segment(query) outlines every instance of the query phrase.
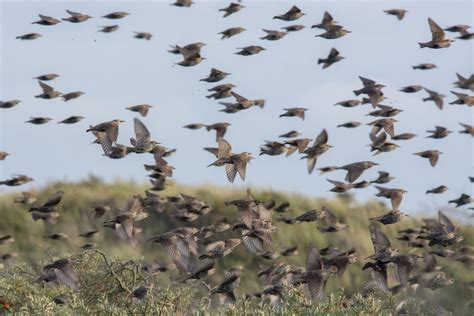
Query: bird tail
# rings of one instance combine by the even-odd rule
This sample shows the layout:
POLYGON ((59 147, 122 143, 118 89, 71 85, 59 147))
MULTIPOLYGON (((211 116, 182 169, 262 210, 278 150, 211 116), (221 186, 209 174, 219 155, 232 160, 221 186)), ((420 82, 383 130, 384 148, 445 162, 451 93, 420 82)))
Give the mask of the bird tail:
POLYGON ((427 47, 427 44, 423 43, 418 43, 421 49, 422 48, 427 47))
POLYGON ((325 62, 324 61, 323 59, 318 59, 318 65, 325 62))
POLYGON ((357 96, 359 96, 361 94, 360 90, 354 90, 353 93, 357 96))

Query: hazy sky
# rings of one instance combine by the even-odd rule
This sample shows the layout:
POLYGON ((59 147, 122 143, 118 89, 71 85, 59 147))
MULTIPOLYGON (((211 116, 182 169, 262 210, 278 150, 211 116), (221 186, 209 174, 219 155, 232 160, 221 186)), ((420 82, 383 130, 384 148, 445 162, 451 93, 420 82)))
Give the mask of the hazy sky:
MULTIPOLYGON (((203 183, 238 186, 256 186, 304 193, 314 196, 332 197, 327 179, 343 180, 345 173, 340 171, 320 176, 317 171, 308 176, 305 162, 297 153, 289 158, 258 156, 258 148, 266 140, 276 140, 279 134, 295 129, 312 139, 325 127, 328 131, 330 144, 336 146, 318 160, 316 168, 370 159, 382 165, 366 172, 360 180, 376 178, 377 170, 390 171, 397 179, 386 186, 408 190, 401 207, 402 211, 411 212, 415 210, 434 211, 446 206, 447 201, 473 191, 467 175, 473 176, 473 137, 459 133, 459 122, 473 124, 473 112, 465 105, 448 105, 455 98, 451 93, 456 72, 468 77, 473 71, 473 41, 457 41, 447 50, 420 49, 417 43, 431 39, 427 20, 430 16, 443 27, 459 24, 473 24, 473 2, 466 1, 242 1, 246 8, 226 18, 217 10, 228 5, 229 1, 199 1, 191 8, 170 7, 170 1, 1 1, 1 100, 19 99, 23 101, 16 108, 0 110, 0 149, 13 154, 0 164, 0 179, 16 173, 31 175, 36 181, 30 185, 37 186, 55 179, 76 180, 93 173, 110 180, 117 178, 147 181, 143 164, 153 162, 151 155, 131 155, 118 161, 102 156, 102 148, 90 144, 94 138, 85 131, 88 126, 117 118, 127 120, 120 128, 119 142, 125 144, 132 135, 135 114, 124 109, 128 106, 146 103, 155 106, 143 121, 149 128, 154 139, 171 148, 177 148, 177 153, 168 160, 176 169, 173 178, 180 183, 196 185, 203 183), (385 103, 405 110, 397 118, 396 133, 409 132, 419 134, 418 138, 398 143, 402 147, 393 152, 371 157, 368 146, 370 126, 363 125, 356 129, 336 129, 336 125, 349 121, 371 122, 376 118, 365 116, 373 108, 369 105, 348 109, 333 106, 337 102, 355 97, 352 91, 361 87, 358 74, 387 85, 384 91, 388 99, 385 103), (227 122, 232 123, 226 136, 235 152, 250 151, 256 158, 249 164, 245 184, 239 179, 228 185, 223 168, 206 168, 215 158, 201 148, 215 145, 215 132, 184 130, 183 125, 196 122, 208 123, 227 122), (254 108, 234 114, 218 112, 222 107, 217 102, 204 97, 214 85, 197 81, 207 76, 212 67, 232 73, 223 83, 233 83, 237 93, 249 98, 264 98, 267 102, 264 109, 254 108), (61 99, 45 100, 33 98, 42 91, 33 77, 46 73, 59 73, 61 77, 47 83, 64 93, 80 90, 87 93, 78 99, 65 103, 61 99), (182 59, 167 52, 171 44, 183 45, 198 41, 207 43, 201 54, 208 59, 194 67, 173 66, 182 59), (331 41, 314 36, 323 32, 309 27, 319 22, 325 10, 330 11, 334 19, 353 32, 342 38, 331 41), (86 13, 95 18, 80 24, 62 23, 55 26, 32 25, 41 14, 62 18, 68 17, 64 9, 86 13), (404 94, 396 90, 410 84, 418 84, 447 95, 442 112, 431 102, 421 102, 426 93, 404 94), (263 29, 277 29, 292 24, 303 24, 307 27, 276 42, 262 41, 263 29), (317 64, 318 58, 326 57, 333 46, 347 58, 323 71, 317 64), (308 15, 294 22, 272 20, 273 16, 287 11, 295 3, 308 15), (412 153, 435 148, 444 152, 435 168, 412 153), (445 126, 456 132, 442 140, 425 139, 426 131, 436 125, 445 126), (278 118, 285 107, 308 107, 305 121, 295 118, 278 118), (268 49, 258 55, 247 57, 235 55, 237 47, 260 45, 268 49), (230 39, 221 40, 218 32, 234 26, 246 27, 247 31, 230 39), (382 12, 391 8, 404 8, 409 11, 402 22, 382 12), (55 121, 39 126, 24 123, 31 116, 49 116, 55 121), (58 121, 71 115, 81 115, 87 118, 76 125, 57 125, 58 121), (99 17, 113 11, 127 11, 132 15, 120 20, 108 20, 99 17), (446 184, 451 190, 441 195, 424 195, 425 190, 446 184), (40 32, 44 37, 31 41, 19 41, 14 37, 30 32, 40 32), (152 41, 134 40, 132 31, 146 31, 154 34, 152 41), (411 66, 419 63, 435 63, 439 68, 427 71, 413 70, 411 66), (118 31, 108 34, 98 33, 99 26, 119 24, 118 31)), ((359 199, 365 199, 377 192, 374 188, 353 191, 359 199)), ((451 39, 458 34, 447 33, 451 39)))

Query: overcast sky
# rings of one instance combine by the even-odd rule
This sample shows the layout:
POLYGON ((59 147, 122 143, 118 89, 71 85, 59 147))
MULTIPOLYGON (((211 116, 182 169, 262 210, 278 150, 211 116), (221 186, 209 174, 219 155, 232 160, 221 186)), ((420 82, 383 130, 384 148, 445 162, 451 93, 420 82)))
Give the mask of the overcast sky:
MULTIPOLYGON (((342 180, 345 174, 341 171, 320 176, 317 171, 308 176, 305 162, 297 153, 289 158, 258 156, 258 148, 266 140, 277 140, 280 134, 295 129, 312 139, 325 127, 333 148, 318 160, 316 168, 365 160, 371 160, 381 164, 364 173, 360 180, 373 180, 379 170, 389 171, 397 179, 386 186, 408 190, 400 209, 409 213, 419 210, 430 212, 446 207, 447 201, 473 190, 467 176, 473 176, 473 137, 457 133, 461 129, 459 122, 473 124, 473 112, 465 105, 448 105, 455 98, 451 93, 456 72, 468 77, 473 71, 473 41, 456 40, 450 48, 438 50, 420 49, 417 43, 432 39, 426 18, 430 17, 443 27, 459 24, 473 24, 473 1, 346 1, 242 1, 246 8, 226 18, 217 10, 228 5, 227 1, 198 1, 192 8, 180 8, 169 5, 171 1, 28 1, 1 1, 1 100, 18 99, 22 101, 16 108, 0 110, 0 150, 12 153, 0 166, 0 178, 7 178, 16 173, 31 175, 35 180, 30 186, 38 186, 57 179, 78 180, 92 173, 110 180, 117 178, 147 181, 143 164, 153 162, 150 155, 131 155, 118 161, 102 156, 101 148, 91 144, 93 136, 85 132, 87 126, 118 118, 127 120, 120 128, 119 142, 125 144, 132 135, 135 114, 123 108, 145 102, 154 106, 146 118, 141 118, 157 141, 178 151, 169 161, 176 169, 173 178, 180 183, 195 185, 206 183, 246 187, 253 186, 305 193, 317 197, 334 197, 326 178, 342 180), (375 118, 364 116, 373 108, 369 105, 348 109, 333 106, 337 102, 355 97, 352 91, 361 87, 358 75, 373 79, 386 85, 384 92, 389 99, 384 103, 404 110, 397 118, 396 133, 409 132, 419 134, 418 138, 398 143, 402 147, 393 152, 371 157, 368 145, 370 127, 365 125, 355 129, 340 129, 336 125, 349 121, 372 122, 375 118), (181 126, 198 122, 206 123, 225 122, 232 123, 225 138, 231 143, 235 152, 250 151, 256 158, 248 165, 246 182, 236 179, 235 184, 228 184, 223 168, 206 168, 215 158, 201 148, 215 145, 215 134, 203 130, 191 131, 181 126), (218 112, 222 107, 216 101, 205 98, 208 89, 215 85, 197 81, 207 76, 212 67, 232 73, 223 83, 233 83, 237 93, 249 98, 266 99, 265 109, 254 108, 234 114, 218 112), (183 45, 198 41, 207 43, 201 54, 208 59, 194 67, 173 66, 181 57, 167 53, 170 44, 183 45), (86 95, 66 103, 60 99, 46 100, 33 98, 42 91, 34 77, 47 73, 57 73, 62 76, 49 83, 60 92, 85 91, 86 95), (325 10, 329 11, 337 22, 353 32, 342 38, 331 41, 315 36, 323 31, 309 28, 312 24, 319 23, 325 10), (66 9, 87 13, 95 18, 78 25, 66 22, 53 26, 31 24, 41 14, 62 18, 67 17, 66 9), (422 102, 425 92, 405 94, 398 91, 402 86, 418 84, 447 95, 442 112, 431 102, 422 102), (263 29, 279 29, 292 24, 303 24, 307 27, 276 42, 262 41, 263 29), (318 58, 326 57, 333 46, 347 58, 323 71, 317 64, 318 58), (294 22, 274 21, 273 16, 287 11, 295 3, 307 15, 294 22), (444 152, 435 168, 412 153, 435 148, 444 152), (426 131, 436 125, 445 126, 456 132, 441 140, 426 139, 426 131), (278 117, 286 107, 309 107, 305 120, 278 117), (247 57, 235 55, 237 47, 260 45, 268 49, 258 55, 247 57), (247 31, 227 40, 221 40, 218 32, 236 26, 246 27, 247 31), (402 22, 383 13, 383 9, 404 8, 409 11, 402 22), (39 126, 23 123, 33 116, 49 116, 55 121, 39 126), (58 121, 71 115, 81 115, 87 118, 76 125, 57 125, 58 121), (99 17, 114 11, 127 11, 131 15, 121 20, 109 20, 99 17), (451 190, 438 196, 423 194, 426 190, 442 184, 447 185, 451 190), (16 36, 31 32, 41 33, 44 37, 31 41, 15 40, 16 36), (133 39, 133 31, 146 31, 155 35, 151 41, 133 39), (419 63, 435 63, 439 68, 427 71, 413 70, 411 66, 419 63), (117 32, 108 34, 98 33, 99 26, 119 24, 117 32)), ((375 188, 353 191, 361 201, 376 193, 375 188)), ((451 39, 458 34, 447 33, 451 39)))

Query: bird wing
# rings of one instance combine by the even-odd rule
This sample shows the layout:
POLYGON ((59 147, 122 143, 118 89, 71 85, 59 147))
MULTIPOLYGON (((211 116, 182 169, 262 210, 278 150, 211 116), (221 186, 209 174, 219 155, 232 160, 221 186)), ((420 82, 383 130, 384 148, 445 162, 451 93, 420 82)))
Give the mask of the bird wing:
POLYGON ((323 129, 322 131, 317 137, 314 142, 313 146, 315 147, 320 146, 327 143, 328 141, 328 135, 326 129, 323 129))
POLYGON ((310 276, 307 280, 308 289, 313 300, 314 299, 322 299, 324 296, 324 287, 325 281, 319 274, 315 274, 310 276))
POLYGON ((218 158, 227 157, 231 155, 232 153, 232 148, 229 142, 222 138, 219 138, 217 142, 218 144, 217 156, 218 158))
POLYGON ((352 183, 358 178, 361 176, 364 170, 360 168, 351 168, 350 171, 349 169, 345 178, 345 180, 351 183, 352 183))
POLYGON ((433 153, 429 156, 429 160, 432 167, 435 167, 437 163, 439 158, 439 154, 437 153, 433 153))
POLYGON ((435 42, 437 42, 444 39, 445 35, 445 34, 442 28, 435 22, 430 18, 428 18, 428 21, 432 35, 432 40, 435 42))
POLYGON ((235 161, 235 167, 240 176, 243 181, 245 181, 246 170, 247 162, 239 158, 235 161))
POLYGON ((233 182, 235 179, 237 173, 237 169, 236 165, 232 164, 226 164, 225 167, 227 177, 229 181, 229 182, 233 183, 233 182))
POLYGON ((134 118, 134 130, 136 137, 139 142, 146 142, 150 141, 150 137, 151 137, 150 133, 146 126, 137 118, 134 118))
POLYGON ((365 87, 371 86, 376 84, 377 83, 373 80, 359 76, 360 79, 365 87))
POLYGON ((248 100, 248 99, 232 91, 231 90, 231 94, 236 100, 236 101, 240 103, 241 102, 249 101, 248 100))
POLYGON ((105 155, 109 156, 111 154, 112 150, 112 143, 106 133, 102 132, 95 132, 96 136, 105 154, 105 155))
POLYGON ((308 157, 307 160, 307 170, 310 175, 313 171, 315 167, 317 159, 316 157, 308 157))
POLYGON ((449 218, 441 212, 438 213, 439 219, 439 223, 445 226, 447 231, 449 232, 453 232, 456 231, 456 228, 449 218))
POLYGON ((302 11, 296 6, 292 6, 288 12, 285 14, 292 14, 299 13, 302 11))
POLYGON ((329 24, 333 21, 333 17, 331 15, 328 11, 325 11, 323 16, 322 23, 323 24, 329 24))
POLYGON ((52 207, 58 205, 61 201, 64 195, 64 192, 62 191, 58 191, 48 198, 48 199, 44 204, 43 206, 46 207, 52 207))
POLYGON ((336 57, 340 54, 338 50, 334 48, 332 48, 328 56, 328 59, 332 59, 336 57))
POLYGON ((380 229, 373 223, 369 224, 370 235, 374 248, 374 250, 376 253, 385 248, 390 247, 390 241, 384 233, 380 231, 380 229))
POLYGON ((337 218, 329 209, 324 206, 322 208, 325 215, 325 218, 324 216, 327 225, 333 226, 338 223, 338 219, 337 218))
POLYGON ((38 82, 42 89, 45 94, 49 94, 53 92, 54 91, 53 87, 50 86, 40 81, 38 82))
POLYGON ((318 251, 314 246, 313 244, 310 244, 310 248, 306 259, 306 269, 307 271, 311 271, 322 270, 323 266, 323 263, 321 259, 320 255, 318 251))

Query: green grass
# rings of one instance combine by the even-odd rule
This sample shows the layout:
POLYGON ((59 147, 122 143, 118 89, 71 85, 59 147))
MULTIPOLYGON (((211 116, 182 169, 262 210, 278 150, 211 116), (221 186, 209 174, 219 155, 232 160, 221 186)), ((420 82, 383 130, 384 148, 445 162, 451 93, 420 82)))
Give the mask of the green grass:
MULTIPOLYGON (((144 282, 140 271, 136 267, 143 262, 149 262, 158 258, 169 261, 159 245, 143 242, 151 235, 164 232, 179 226, 200 226, 211 222, 224 215, 233 223, 237 218, 237 211, 233 208, 224 206, 224 201, 244 197, 245 191, 207 186, 191 187, 176 185, 171 186, 159 195, 174 195, 180 192, 198 197, 214 207, 212 212, 191 223, 182 223, 173 219, 171 207, 161 214, 150 212, 150 217, 136 225, 144 229, 138 246, 134 248, 119 239, 113 230, 101 227, 104 220, 111 218, 112 214, 105 215, 103 219, 96 221, 90 216, 89 208, 98 204, 105 204, 117 209, 124 208, 133 194, 142 194, 147 187, 138 183, 116 181, 112 184, 107 184, 96 178, 92 177, 79 183, 56 182, 35 191, 40 202, 59 189, 66 191, 58 224, 50 225, 33 221, 25 206, 13 203, 14 194, 0 195, 0 235, 11 234, 16 238, 15 243, 0 246, 0 253, 13 252, 18 254, 17 265, 0 268, 0 299, 7 300, 14 312, 37 313, 94 313, 185 313, 190 310, 209 311, 207 294, 203 285, 176 286, 169 281, 177 277, 177 273, 172 272, 149 279, 154 285, 154 294, 142 303, 134 303, 128 297, 128 293, 111 274, 102 255, 95 252, 81 252, 79 247, 84 241, 76 236, 82 232, 98 229, 102 233, 90 241, 95 242, 119 275, 128 290, 132 290, 144 282), (49 263, 52 259, 71 255, 79 258, 78 271, 81 283, 80 291, 74 292, 62 287, 42 287, 31 282, 39 273, 42 265, 49 263), (60 293, 68 293, 71 302, 67 306, 59 307, 52 303, 52 297, 60 293), (65 232, 71 237, 65 241, 52 241, 41 236, 56 232, 65 232)), ((341 221, 349 225, 349 230, 334 234, 323 234, 318 231, 315 223, 292 225, 277 223, 278 230, 274 236, 275 246, 280 247, 298 245, 299 254, 291 257, 281 257, 276 260, 303 266, 309 242, 320 248, 330 245, 345 249, 355 247, 360 261, 350 266, 342 277, 330 278, 327 288, 328 299, 321 303, 310 302, 297 291, 289 290, 285 304, 280 312, 284 314, 391 314, 403 298, 403 294, 394 298, 371 298, 363 301, 357 292, 370 276, 369 272, 360 270, 366 258, 373 251, 368 232, 368 218, 388 211, 384 205, 374 200, 360 203, 347 194, 331 200, 310 198, 302 195, 268 191, 255 189, 254 194, 258 200, 276 199, 277 203, 290 201, 292 211, 289 217, 310 209, 319 209, 324 205, 334 211, 341 221)), ((438 305, 458 313, 463 312, 468 301, 472 300, 471 294, 464 284, 474 280, 474 272, 467 269, 461 263, 439 259, 439 264, 443 266, 449 276, 458 280, 455 284, 430 294, 428 304, 422 305, 417 301, 409 301, 404 309, 413 309, 417 314, 433 312, 438 305)), ((251 255, 243 246, 239 246, 233 253, 219 261, 219 272, 205 280, 208 284, 215 285, 222 279, 222 270, 240 264, 246 268, 240 286, 236 291, 236 295, 241 298, 246 294, 261 290, 264 280, 257 279, 256 274, 261 267, 270 265, 275 262, 251 255)), ((250 313, 255 307, 263 314, 271 313, 271 309, 262 305, 257 301, 247 301, 240 299, 234 308, 225 312, 231 314, 250 313)), ((398 230, 422 224, 419 218, 408 218, 399 223, 381 228, 390 237, 395 237, 398 230)), ((465 238, 461 245, 474 245, 474 230, 472 226, 462 226, 462 233, 465 238)), ((216 235, 218 239, 235 238, 237 233, 229 231, 216 235)), ((393 244, 404 252, 408 252, 403 243, 394 239, 393 244)), ((390 285, 398 284, 390 275, 390 285)), ((218 309, 212 309, 213 313, 220 314, 218 309)))

